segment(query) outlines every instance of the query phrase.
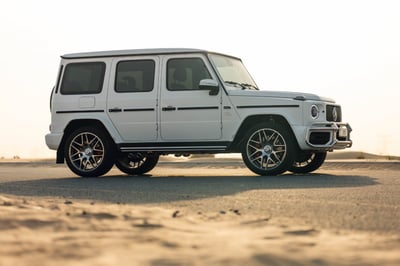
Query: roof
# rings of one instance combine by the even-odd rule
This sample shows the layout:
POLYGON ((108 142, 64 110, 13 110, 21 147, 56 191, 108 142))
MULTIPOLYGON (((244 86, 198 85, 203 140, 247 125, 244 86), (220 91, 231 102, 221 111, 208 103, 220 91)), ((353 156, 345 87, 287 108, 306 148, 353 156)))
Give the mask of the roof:
POLYGON ((86 58, 109 57, 123 56, 140 55, 151 55, 160 54, 193 53, 207 53, 207 51, 199 49, 177 48, 161 48, 157 49, 144 49, 122 50, 100 51, 95 52, 75 53, 62 55, 61 57, 67 59, 86 58))

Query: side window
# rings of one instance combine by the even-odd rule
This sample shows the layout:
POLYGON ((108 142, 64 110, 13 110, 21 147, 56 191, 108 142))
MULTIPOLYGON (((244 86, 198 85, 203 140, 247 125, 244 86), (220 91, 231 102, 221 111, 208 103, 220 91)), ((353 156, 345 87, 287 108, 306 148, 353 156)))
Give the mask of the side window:
POLYGON ((115 87, 115 92, 148 92, 153 90, 154 84, 155 62, 152 60, 136 60, 134 61, 122 61, 118 63, 116 72, 115 87))
POLYGON ((104 77, 105 69, 105 63, 101 62, 91 62, 89 63, 71 63, 66 66, 64 75, 61 87, 61 93, 69 95, 72 94, 93 94, 100 93, 102 89, 104 77))
POLYGON ((198 87, 200 80, 212 78, 208 71, 202 59, 200 58, 181 58, 179 59, 170 59, 167 64, 167 86, 168 90, 174 91, 189 90, 198 90, 198 87))

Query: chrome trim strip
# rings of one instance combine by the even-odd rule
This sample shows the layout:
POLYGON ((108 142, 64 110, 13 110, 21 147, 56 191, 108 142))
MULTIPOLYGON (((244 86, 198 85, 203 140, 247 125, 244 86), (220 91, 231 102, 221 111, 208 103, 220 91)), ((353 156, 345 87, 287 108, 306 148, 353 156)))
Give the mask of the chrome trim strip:
POLYGON ((123 151, 142 151, 146 150, 157 151, 208 151, 206 150, 213 151, 225 151, 227 147, 227 146, 176 146, 170 146, 166 147, 154 146, 147 147, 140 146, 136 147, 121 147, 120 150, 123 151))
POLYGON ((76 113, 102 113, 105 111, 103 110, 72 110, 68 111, 56 111, 57 114, 61 114, 76 113))
POLYGON ((135 112, 150 111, 155 111, 155 109, 153 108, 130 108, 126 109, 123 109, 124 112, 135 112))
POLYGON ((238 109, 257 108, 298 108, 301 106, 299 105, 247 105, 245 106, 237 106, 238 109))

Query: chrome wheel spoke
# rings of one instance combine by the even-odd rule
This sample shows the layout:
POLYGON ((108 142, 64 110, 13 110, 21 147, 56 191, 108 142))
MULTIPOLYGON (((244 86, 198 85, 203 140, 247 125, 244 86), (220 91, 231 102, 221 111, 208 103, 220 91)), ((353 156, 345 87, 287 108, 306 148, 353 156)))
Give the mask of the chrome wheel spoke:
POLYGON ((261 146, 261 142, 259 141, 257 141, 252 139, 248 142, 250 142, 254 145, 251 145, 254 147, 259 146, 260 147, 261 146))
POLYGON ((78 156, 79 159, 79 154, 81 154, 81 152, 79 151, 77 152, 73 154, 72 153, 70 157, 73 158, 78 156))
POLYGON ((249 156, 250 158, 254 158, 252 157, 258 153, 261 153, 261 151, 257 149, 258 150, 256 150, 251 154, 249 156))
MULTIPOLYGON (((98 165, 95 160, 94 160, 90 160, 91 158, 87 159, 89 160, 87 160, 91 168, 96 168, 98 165), (91 162, 93 161, 93 163, 91 162)), ((92 159, 93 159, 93 157, 92 157, 92 159)))
POLYGON ((87 133, 85 133, 82 137, 82 139, 85 138, 85 143, 89 145, 89 138, 87 133))
POLYGON ((83 159, 81 158, 79 162, 79 168, 81 169, 85 169, 85 164, 83 159))
POLYGON ((77 142, 73 142, 72 144, 71 142, 71 148, 79 152, 81 150, 82 146, 81 144, 77 142))
POLYGON ((279 137, 276 132, 272 132, 274 133, 267 138, 267 139, 270 143, 275 136, 275 138, 274 143, 279 137))
POLYGON ((76 157, 75 159, 71 158, 71 161, 74 162, 78 161, 82 161, 82 158, 80 157, 76 157))
POLYGON ((268 158, 273 164, 277 164, 281 162, 280 161, 278 157, 277 159, 276 155, 275 157, 277 160, 276 162, 271 156, 268 158))
POLYGON ((260 164, 262 164, 262 161, 264 157, 261 155, 259 156, 258 156, 252 159, 252 158, 249 159, 253 162, 260 161, 260 164))
POLYGON ((272 160, 271 159, 270 157, 267 157, 266 162, 264 168, 268 169, 270 164, 268 163, 272 160))

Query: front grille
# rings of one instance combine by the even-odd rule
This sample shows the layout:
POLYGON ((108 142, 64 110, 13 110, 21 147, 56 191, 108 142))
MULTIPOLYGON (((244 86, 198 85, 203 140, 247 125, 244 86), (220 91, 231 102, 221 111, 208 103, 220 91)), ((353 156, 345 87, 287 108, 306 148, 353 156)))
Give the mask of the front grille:
POLYGON ((339 106, 331 105, 327 105, 326 108, 326 120, 332 122, 341 122, 342 120, 342 116, 341 107, 339 106), (336 111, 336 116, 335 113, 335 109, 336 111))

